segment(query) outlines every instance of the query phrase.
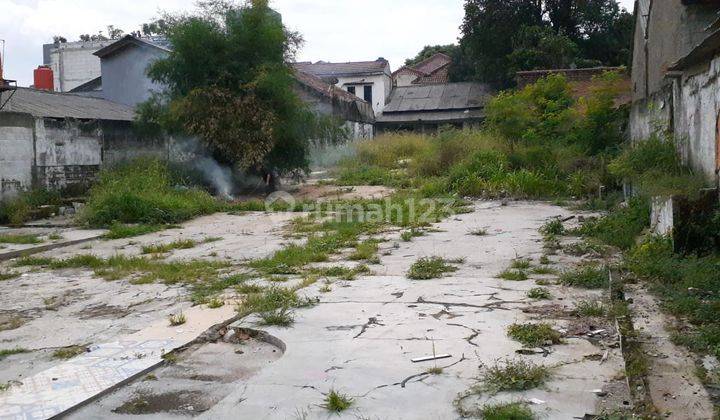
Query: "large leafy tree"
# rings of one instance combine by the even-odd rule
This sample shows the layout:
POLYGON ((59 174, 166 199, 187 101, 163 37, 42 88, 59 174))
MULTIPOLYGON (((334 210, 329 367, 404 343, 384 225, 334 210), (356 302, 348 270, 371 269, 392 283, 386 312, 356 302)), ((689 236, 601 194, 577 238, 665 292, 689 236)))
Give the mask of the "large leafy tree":
POLYGON ((451 74, 454 80, 482 80, 503 88, 512 85, 515 71, 552 68, 568 65, 583 67, 599 65, 626 65, 630 62, 633 31, 633 16, 618 5, 617 0, 465 0, 465 17, 461 27, 460 54, 451 74))
POLYGON ((302 40, 297 33, 289 31, 282 23, 281 16, 269 7, 267 0, 253 0, 241 6, 225 1, 202 2, 198 13, 180 16, 165 16, 162 31, 173 47, 168 57, 154 62, 149 69, 150 77, 164 86, 165 91, 139 107, 141 122, 155 124, 170 132, 195 136, 208 146, 218 160, 248 171, 267 173, 272 170, 280 173, 307 168, 310 141, 325 135, 321 130, 328 127, 293 93, 293 70, 290 64, 302 40))

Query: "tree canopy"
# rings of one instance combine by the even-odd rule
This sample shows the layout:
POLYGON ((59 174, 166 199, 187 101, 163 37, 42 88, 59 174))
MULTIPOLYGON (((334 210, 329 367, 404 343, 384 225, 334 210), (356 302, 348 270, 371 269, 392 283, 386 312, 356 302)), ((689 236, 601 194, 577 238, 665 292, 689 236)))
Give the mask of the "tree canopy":
POLYGON ((632 15, 618 5, 617 0, 465 0, 465 18, 461 27, 460 50, 450 76, 456 80, 478 80, 504 87, 512 85, 515 71, 577 66, 584 67, 603 65, 617 66, 629 64, 632 53, 631 49, 634 23, 632 15))
POLYGON ((269 7, 267 0, 254 0, 242 6, 220 1, 201 3, 198 14, 165 17, 162 30, 173 47, 168 56, 153 63, 148 71, 151 78, 166 87, 163 92, 139 107, 141 122, 157 124, 167 131, 198 137, 211 151, 218 161, 235 165, 243 170, 266 171, 271 169, 280 172, 307 168, 310 139, 323 138, 319 131, 325 127, 295 94, 293 70, 290 63, 302 41, 300 35, 287 29, 282 23, 281 16, 269 7))

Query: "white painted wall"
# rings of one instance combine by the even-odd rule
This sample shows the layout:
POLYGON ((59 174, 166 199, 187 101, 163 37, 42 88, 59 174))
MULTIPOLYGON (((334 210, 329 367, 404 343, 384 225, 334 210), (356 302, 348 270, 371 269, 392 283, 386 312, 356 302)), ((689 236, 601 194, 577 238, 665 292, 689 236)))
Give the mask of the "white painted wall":
POLYGON ((59 44, 51 48, 49 55, 49 65, 54 73, 54 87, 56 91, 62 92, 66 92, 101 75, 100 61, 99 57, 93 55, 94 52, 116 41, 104 41, 76 42, 59 44))
POLYGON ((392 79, 389 73, 383 75, 356 77, 342 77, 338 78, 337 86, 347 91, 349 86, 356 86, 356 94, 359 98, 364 99, 363 94, 363 86, 368 85, 372 86, 373 98, 372 108, 376 115, 381 114, 385 107, 392 90, 392 79))
POLYGON ((33 147, 33 131, 32 126, 22 126, 21 124, 13 125, 0 125, 0 200, 15 196, 18 192, 30 188, 32 181, 33 147))
POLYGON ((396 80, 396 85, 397 87, 401 87, 412 86, 414 81, 418 78, 418 76, 414 74, 406 73, 401 73, 397 75, 396 74, 395 82, 396 80))

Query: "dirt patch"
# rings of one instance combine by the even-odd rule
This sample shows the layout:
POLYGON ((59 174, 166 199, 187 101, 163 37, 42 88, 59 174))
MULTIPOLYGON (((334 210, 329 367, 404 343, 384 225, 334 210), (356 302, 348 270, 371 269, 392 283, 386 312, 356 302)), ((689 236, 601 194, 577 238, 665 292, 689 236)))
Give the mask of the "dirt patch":
POLYGON ((566 318, 572 316, 572 312, 566 307, 562 305, 556 304, 548 304, 546 305, 536 305, 527 307, 522 309, 522 313, 523 312, 527 314, 537 315, 541 315, 542 317, 561 318, 566 318))
POLYGON ((342 200, 365 199, 378 199, 387 197, 394 193, 394 189, 383 186, 341 186, 309 184, 305 184, 290 192, 295 198, 302 200, 314 201, 319 200, 342 200))
POLYGON ((35 318, 30 311, 6 311, 0 310, 0 331, 7 331, 17 329, 21 327, 35 318))
POLYGON ((160 394, 154 394, 147 392, 139 392, 129 401, 111 411, 118 414, 126 414, 137 415, 163 413, 188 414, 198 414, 208 410, 212 405, 207 403, 202 392, 198 391, 179 391, 160 394))
POLYGON ((102 304, 92 306, 88 307, 76 313, 80 320, 110 318, 114 319, 126 317, 131 311, 127 308, 102 304))

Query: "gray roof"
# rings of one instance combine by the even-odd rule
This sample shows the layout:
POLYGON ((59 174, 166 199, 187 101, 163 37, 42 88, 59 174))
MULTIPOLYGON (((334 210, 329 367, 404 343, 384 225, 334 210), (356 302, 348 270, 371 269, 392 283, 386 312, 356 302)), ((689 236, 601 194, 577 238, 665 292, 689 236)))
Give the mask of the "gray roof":
POLYGON ((483 108, 492 95, 492 89, 487 85, 478 83, 466 82, 464 83, 453 83, 429 85, 398 87, 392 93, 389 104, 385 108, 383 113, 424 112, 475 109, 483 108))
POLYGON ((377 123, 382 124, 392 124, 415 123, 423 122, 436 123, 442 123, 457 122, 471 120, 483 120, 486 112, 482 109, 467 109, 465 110, 452 110, 421 112, 385 113, 377 118, 377 123))
POLYGON ((162 37, 139 38, 132 35, 126 35, 117 41, 95 52, 94 55, 103 58, 113 55, 129 46, 135 45, 138 46, 146 45, 166 51, 171 51, 171 47, 170 43, 166 38, 162 37))
MULTIPOLYGON (((125 121, 134 121, 134 109, 128 106, 103 99, 65 93, 59 93, 26 88, 17 88, 12 97, 4 108, 0 112, 11 112, 31 114, 35 117, 94 119, 125 121)), ((3 92, 2 101, 4 102, 12 92, 3 92)))
POLYGON ((294 64, 295 68, 301 71, 321 78, 332 77, 343 77, 380 75, 385 73, 388 68, 388 62, 382 58, 375 61, 355 62, 339 63, 319 62, 315 63, 303 62, 294 64))

